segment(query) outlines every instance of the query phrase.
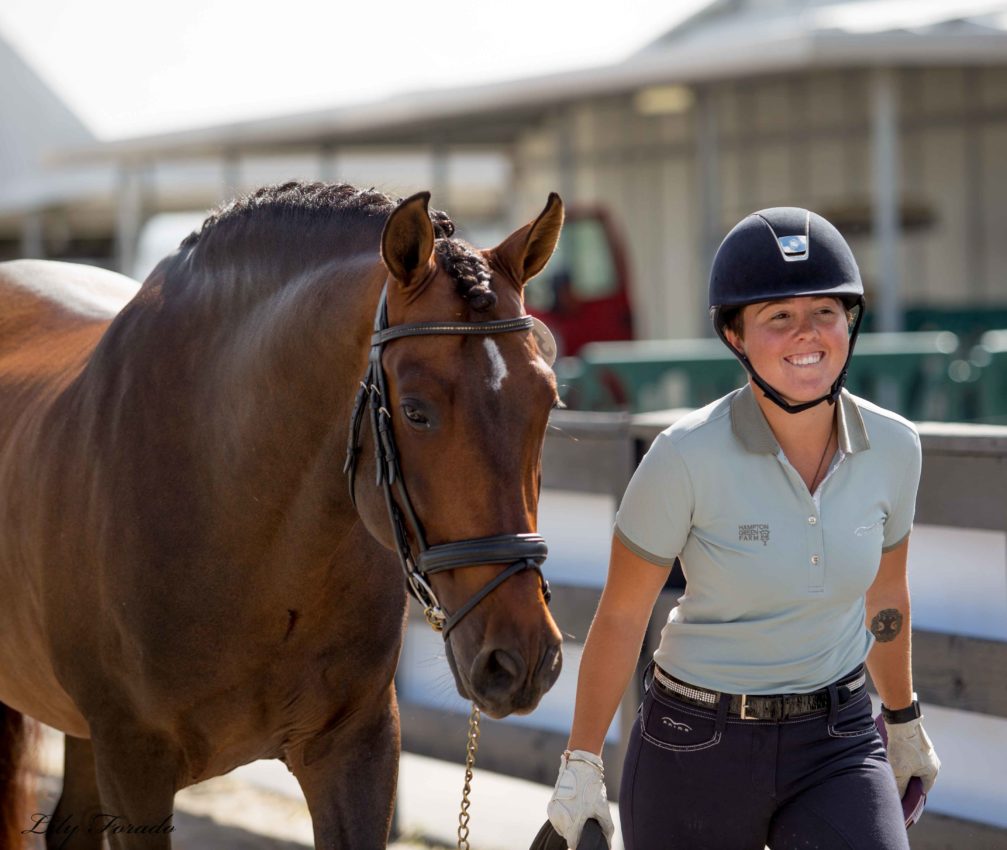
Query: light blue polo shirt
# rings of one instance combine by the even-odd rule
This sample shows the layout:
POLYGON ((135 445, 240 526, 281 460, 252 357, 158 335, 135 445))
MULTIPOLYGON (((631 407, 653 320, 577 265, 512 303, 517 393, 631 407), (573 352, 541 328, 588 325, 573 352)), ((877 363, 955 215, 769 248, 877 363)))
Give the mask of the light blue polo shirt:
POLYGON ((629 549, 654 564, 669 566, 680 557, 688 586, 665 626, 655 660, 663 670, 686 682, 719 691, 753 694, 813 692, 864 662, 874 639, 865 624, 865 593, 876 576, 882 552, 897 546, 910 534, 921 467, 920 441, 914 425, 897 415, 843 391, 837 405, 839 448, 823 481, 813 495, 783 454, 748 384, 711 405, 688 414, 658 436, 632 478, 617 514, 615 533, 629 549))

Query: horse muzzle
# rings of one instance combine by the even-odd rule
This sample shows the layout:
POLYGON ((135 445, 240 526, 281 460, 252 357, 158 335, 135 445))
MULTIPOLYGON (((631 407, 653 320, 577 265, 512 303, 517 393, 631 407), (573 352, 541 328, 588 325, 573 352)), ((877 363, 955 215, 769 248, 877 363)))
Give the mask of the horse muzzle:
POLYGON ((492 638, 492 622, 487 622, 487 635, 481 647, 467 666, 458 667, 459 660, 448 641, 448 654, 460 694, 473 702, 488 715, 498 719, 511 714, 526 714, 535 709, 544 694, 553 686, 559 675, 562 665, 561 636, 546 611, 546 622, 541 624, 534 639, 529 642, 527 632, 522 632, 520 636, 512 631, 513 623, 507 623, 508 637, 492 638))
POLYGON ((471 681, 479 699, 486 704, 486 713, 497 718, 511 713, 526 714, 534 710, 541 698, 555 683, 562 665, 562 655, 560 645, 548 646, 542 653, 529 678, 523 659, 511 652, 498 649, 486 649, 479 653, 473 663, 471 681))

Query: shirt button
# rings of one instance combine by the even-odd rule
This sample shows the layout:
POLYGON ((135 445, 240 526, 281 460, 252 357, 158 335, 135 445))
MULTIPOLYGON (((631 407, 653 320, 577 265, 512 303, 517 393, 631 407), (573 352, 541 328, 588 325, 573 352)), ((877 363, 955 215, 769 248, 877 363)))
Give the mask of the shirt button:
POLYGON ((819 563, 820 559, 819 555, 815 555, 811 556, 811 562, 813 565, 817 565, 819 563))
POLYGON ((808 518, 808 523, 811 525, 816 525, 817 523, 817 518, 814 516, 812 516, 808 518))

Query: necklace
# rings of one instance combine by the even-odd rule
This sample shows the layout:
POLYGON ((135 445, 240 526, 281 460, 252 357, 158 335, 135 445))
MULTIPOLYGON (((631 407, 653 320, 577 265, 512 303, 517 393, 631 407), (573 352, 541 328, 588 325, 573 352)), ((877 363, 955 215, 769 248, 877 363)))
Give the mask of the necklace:
POLYGON ((828 454, 828 450, 831 445, 834 428, 834 421, 828 435, 827 440, 813 478, 810 491, 813 495, 820 483, 819 477, 822 473, 822 466, 828 454))

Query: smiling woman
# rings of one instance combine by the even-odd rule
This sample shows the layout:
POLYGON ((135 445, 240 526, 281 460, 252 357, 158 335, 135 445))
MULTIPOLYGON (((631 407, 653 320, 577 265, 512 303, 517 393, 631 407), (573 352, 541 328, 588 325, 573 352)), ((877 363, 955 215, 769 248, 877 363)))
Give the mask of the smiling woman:
POLYGON ((849 330, 852 324, 852 311, 845 310, 841 299, 831 296, 793 298, 747 305, 740 310, 732 322, 724 331, 732 348, 748 359, 754 370, 776 389, 788 404, 797 405, 828 395, 848 359, 850 347, 849 330))
MULTIPOLYGON (((773 208, 746 217, 726 237, 715 258, 710 281, 710 310, 716 332, 737 356, 765 397, 787 413, 799 413, 826 401, 834 402, 843 386, 864 310, 863 288, 857 264, 845 240, 829 222, 805 209, 773 208), (748 345, 761 355, 764 345, 772 346, 775 339, 776 351, 766 350, 769 358, 798 357, 807 363, 823 362, 818 375, 834 374, 819 394, 794 403, 785 400, 772 380, 765 379, 749 358, 748 345), (824 332, 826 340, 843 349, 841 358, 834 347, 807 348, 824 332), (756 341, 742 342, 749 322, 756 341), (820 353, 819 361, 808 361, 807 356, 820 353), (839 308, 845 307, 845 321, 839 308)), ((775 368, 787 372, 780 363, 775 368)))
POLYGON ((629 739, 619 802, 626 850, 680 846, 700 850, 724 848, 873 847, 909 850, 899 798, 915 774, 929 790, 940 764, 921 726, 911 680, 906 559, 920 469, 920 441, 912 424, 842 389, 864 307, 862 282, 851 250, 830 222, 804 209, 775 208, 749 215, 730 232, 718 250, 710 277, 710 306, 715 329, 749 372, 748 385, 680 419, 656 439, 627 487, 616 521, 609 575, 582 657, 574 722, 548 815, 569 846, 576 846, 586 818, 595 818, 610 832, 600 755, 604 733, 638 658, 653 604, 676 560, 682 564, 688 589, 672 612, 647 675, 644 701, 629 739), (871 717, 864 664, 886 706, 887 752, 871 717))

